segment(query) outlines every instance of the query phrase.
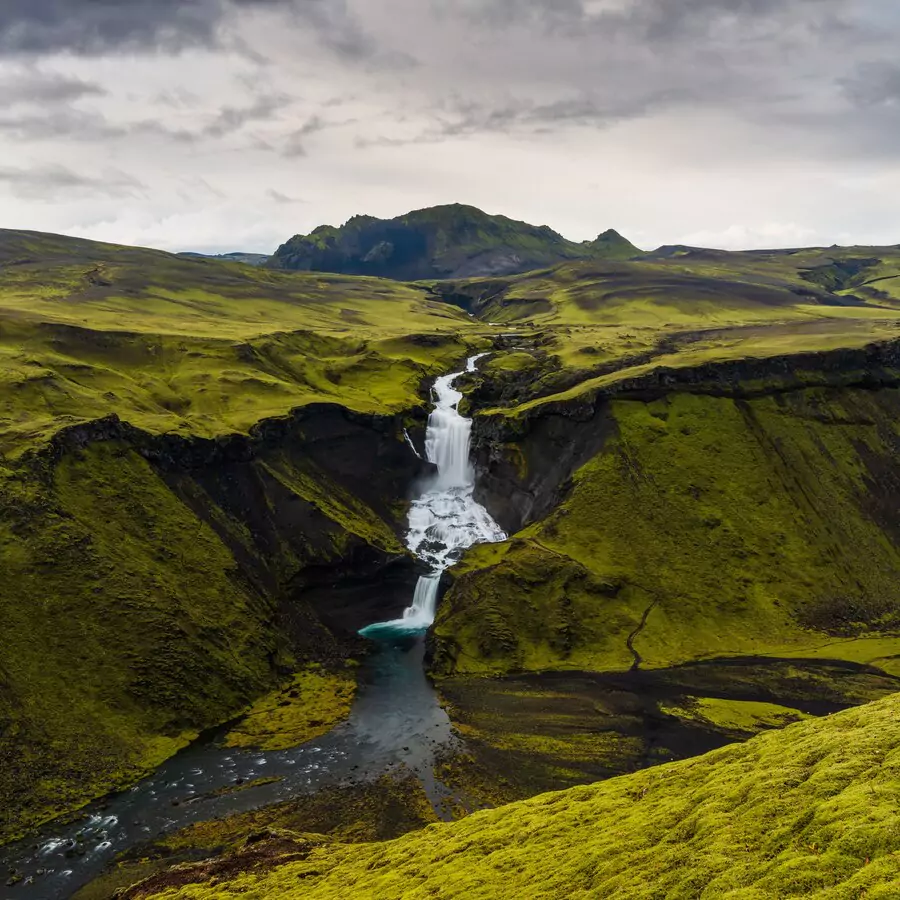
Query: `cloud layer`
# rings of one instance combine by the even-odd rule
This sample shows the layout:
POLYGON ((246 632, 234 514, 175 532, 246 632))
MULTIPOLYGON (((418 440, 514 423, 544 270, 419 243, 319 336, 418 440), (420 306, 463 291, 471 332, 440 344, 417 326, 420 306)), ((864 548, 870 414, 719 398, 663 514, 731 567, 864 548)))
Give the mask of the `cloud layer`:
POLYGON ((682 241, 729 245, 900 241, 900 228, 890 198, 900 182, 900 11, 887 0, 377 0, 8 0, 0 8, 0 180, 5 226, 39 228, 170 248, 270 250, 293 233, 362 213, 391 215, 434 203, 461 201, 551 226, 574 238, 587 238, 614 226, 645 246, 682 241))

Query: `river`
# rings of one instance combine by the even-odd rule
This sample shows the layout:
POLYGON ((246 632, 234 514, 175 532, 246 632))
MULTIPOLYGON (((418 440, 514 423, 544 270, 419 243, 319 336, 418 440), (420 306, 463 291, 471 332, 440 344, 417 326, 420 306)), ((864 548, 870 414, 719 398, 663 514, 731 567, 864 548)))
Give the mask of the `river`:
MULTIPOLYGON (((424 637, 435 618, 441 574, 471 545, 507 537, 474 498, 475 476, 469 457, 472 422, 457 411, 462 394, 453 387, 462 371, 439 377, 433 387, 434 404, 426 432, 425 456, 438 467, 410 506, 407 545, 425 567, 403 618, 375 624, 360 632, 373 641, 373 650, 360 669, 359 689, 348 719, 322 737, 289 750, 270 752, 237 750, 221 746, 221 733, 208 736, 172 758, 132 788, 89 806, 83 818, 67 826, 50 825, 26 840, 0 848, 2 872, 17 872, 23 879, 5 890, 10 898, 26 900, 64 900, 103 871, 119 853, 195 822, 269 805, 324 787, 375 779, 399 765, 415 771, 436 808, 447 795, 432 773, 438 756, 458 743, 450 722, 424 672, 424 637), (235 791, 220 792, 262 778, 278 778, 270 783, 235 791)), ((480 356, 470 357, 464 371, 473 372, 480 356)))

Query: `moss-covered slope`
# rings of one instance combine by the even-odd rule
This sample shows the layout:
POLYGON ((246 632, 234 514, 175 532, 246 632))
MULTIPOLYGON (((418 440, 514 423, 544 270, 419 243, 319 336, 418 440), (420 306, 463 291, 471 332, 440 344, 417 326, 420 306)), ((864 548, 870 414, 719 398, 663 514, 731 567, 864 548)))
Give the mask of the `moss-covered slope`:
POLYGON ((633 390, 585 393, 524 409, 478 416, 481 497, 511 532, 526 524, 508 543, 472 549, 453 573, 455 579, 439 610, 431 647, 440 689, 468 740, 469 755, 450 764, 446 779, 487 802, 509 801, 543 789, 580 783, 693 754, 809 713, 823 714, 900 688, 900 551, 898 547, 900 495, 900 396, 889 369, 830 365, 826 356, 816 372, 789 365, 743 362, 744 380, 711 367, 707 378, 634 380, 633 390), (803 388, 804 382, 829 379, 847 386, 803 388))
MULTIPOLYGON (((0 232, 0 841, 131 780, 160 763, 203 729, 236 715, 311 661, 341 666, 362 624, 398 612, 398 590, 406 597, 405 552, 398 538, 406 490, 421 468, 402 433, 423 415, 422 384, 466 354, 474 327, 461 311, 428 298, 417 288, 371 279, 297 275, 33 232, 0 232), (346 583, 377 577, 380 591, 347 591, 346 583)), ((349 694, 327 689, 327 678, 318 704, 345 711, 349 694)), ((317 708, 314 720, 326 724, 334 718, 317 708)), ((298 718, 295 738, 310 734, 298 718)))
POLYGON ((156 251, 102 244, 51 235, 0 231, 0 455, 14 456, 41 446, 61 427, 115 413, 134 425, 156 433, 208 436, 245 432, 257 422, 314 402, 332 402, 365 413, 398 413, 420 406, 422 384, 464 356, 472 342, 486 344, 470 318, 454 307, 427 298, 421 289, 375 279, 270 272, 247 266, 181 258, 156 251))
MULTIPOLYGON (((877 703, 771 733, 696 759, 483 812, 451 825, 437 825, 388 843, 351 846, 296 844, 294 860, 281 866, 276 858, 236 865, 213 883, 187 884, 189 872, 179 877, 182 887, 148 894, 161 900, 207 900, 234 897, 274 900, 342 898, 499 898, 503 897, 564 898, 615 897, 624 900, 761 900, 794 898, 891 900, 897 896, 900 871, 900 701, 894 696, 877 703)), ((149 896, 138 889, 130 897, 149 896)))
MULTIPOLYGON (((113 421, 79 426, 59 436, 50 452, 2 471, 0 483, 0 635, 0 840, 130 781, 171 755, 201 730, 233 716, 310 660, 341 667, 356 629, 377 613, 362 605, 340 610, 341 580, 384 571, 405 555, 397 536, 402 509, 393 504, 417 469, 396 422, 351 417, 337 408, 272 424, 253 441, 235 437, 230 443, 161 439, 113 421), (309 580, 328 582, 329 606, 320 606, 309 580)), ((325 679, 314 718, 329 722, 328 706, 346 712, 347 699, 325 679)), ((370 592, 370 603, 396 613, 405 601, 392 600, 384 574, 380 591, 370 592)), ((298 719, 297 741, 309 735, 298 719)))
MULTIPOLYGON (((574 427, 606 433, 604 449, 575 473, 569 495, 548 518, 526 529, 506 544, 474 549, 467 557, 436 624, 439 672, 499 672, 563 667, 599 670, 667 666, 710 656, 815 654, 878 663, 899 674, 900 628, 898 528, 900 449, 900 395, 896 390, 810 389, 748 399, 676 393, 652 402, 616 400, 597 418, 574 427)), ((507 451, 527 468, 528 437, 507 451)))

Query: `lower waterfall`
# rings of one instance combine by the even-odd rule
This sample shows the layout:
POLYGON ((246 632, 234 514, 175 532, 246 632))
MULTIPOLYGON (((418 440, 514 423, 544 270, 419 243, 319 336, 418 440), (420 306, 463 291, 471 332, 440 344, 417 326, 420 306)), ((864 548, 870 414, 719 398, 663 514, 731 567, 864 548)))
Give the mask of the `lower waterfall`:
POLYGON ((373 637, 395 634, 425 632, 434 622, 441 576, 446 569, 457 561, 464 550, 478 543, 491 543, 505 540, 507 536, 483 506, 474 501, 475 473, 470 461, 471 420, 462 416, 457 408, 464 394, 454 388, 454 383, 463 373, 475 371, 476 363, 485 353, 468 358, 465 370, 437 378, 433 387, 434 405, 428 421, 425 444, 426 458, 437 466, 437 472, 427 480, 421 495, 411 503, 408 520, 407 547, 429 567, 429 572, 419 578, 412 602, 401 619, 370 625, 359 632, 364 636, 373 637))

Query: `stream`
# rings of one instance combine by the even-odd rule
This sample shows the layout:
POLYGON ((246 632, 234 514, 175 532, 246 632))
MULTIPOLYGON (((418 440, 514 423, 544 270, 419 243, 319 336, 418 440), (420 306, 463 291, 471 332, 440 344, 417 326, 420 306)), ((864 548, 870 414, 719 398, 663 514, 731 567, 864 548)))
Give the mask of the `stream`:
MULTIPOLYGON (((457 411, 462 394, 452 386, 463 371, 439 377, 433 387, 434 405, 427 427, 425 456, 437 466, 437 472, 426 481, 410 508, 407 545, 427 569, 418 581, 412 602, 401 619, 374 624, 359 632, 373 642, 373 651, 361 666, 358 692, 348 719, 322 737, 285 751, 267 752, 224 748, 218 741, 225 729, 204 738, 175 756, 130 789, 88 806, 83 817, 68 825, 51 824, 25 840, 0 848, 0 885, 13 873, 23 877, 2 895, 23 900, 64 900, 96 877, 122 852, 193 823, 280 802, 328 786, 372 780, 401 765, 416 773, 436 809, 448 794, 432 772, 439 755, 457 743, 452 727, 424 670, 425 635, 435 618, 441 574, 472 544, 504 540, 506 535, 474 499, 475 475, 469 459, 471 422, 457 411), (280 780, 247 788, 247 783, 263 778, 280 780)), ((480 356, 468 359, 465 372, 473 372, 480 356)))

